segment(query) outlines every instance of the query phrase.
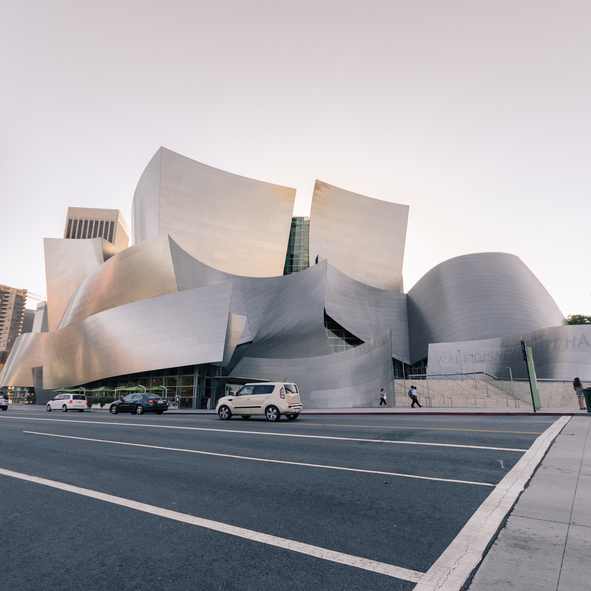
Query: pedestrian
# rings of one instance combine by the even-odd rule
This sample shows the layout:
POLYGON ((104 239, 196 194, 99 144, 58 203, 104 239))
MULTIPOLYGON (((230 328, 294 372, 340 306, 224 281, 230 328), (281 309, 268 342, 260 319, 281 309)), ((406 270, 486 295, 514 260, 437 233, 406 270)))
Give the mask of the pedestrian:
POLYGON ((379 406, 381 407, 382 403, 387 407, 387 397, 386 393, 383 388, 382 388, 380 392, 380 402, 379 406))
POLYGON ((416 403, 419 407, 422 407, 418 400, 417 390, 416 386, 413 385, 409 391, 408 394, 412 401, 411 408, 415 408, 414 407, 416 403))
POLYGON ((584 389, 579 377, 576 377, 573 382, 573 387, 577 396, 577 398, 580 410, 586 410, 585 405, 584 389))

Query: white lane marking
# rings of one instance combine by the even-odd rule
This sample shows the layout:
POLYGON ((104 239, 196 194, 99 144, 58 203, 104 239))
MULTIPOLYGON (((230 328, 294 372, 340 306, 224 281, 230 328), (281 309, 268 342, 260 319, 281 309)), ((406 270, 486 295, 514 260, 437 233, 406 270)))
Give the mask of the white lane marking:
POLYGON ((327 436, 318 436, 298 434, 252 431, 194 427, 132 423, 117 423, 102 421, 85 421, 64 419, 60 419, 17 417, 6 417, 6 418, 18 420, 48 421, 115 426, 126 426, 197 431, 214 432, 228 434, 240 434, 287 437, 328 440, 374 443, 428 446, 484 450, 503 451, 523 453, 528 449, 518 448, 503 448, 499 447, 438 443, 386 440, 354 438, 327 436))
POLYGON ((459 591, 469 576, 479 563, 488 545, 546 453, 551 444, 570 419, 570 415, 561 417, 541 435, 513 468, 508 473, 470 519, 450 545, 415 586, 413 591, 459 591))
POLYGON ((494 487, 496 485, 489 483, 431 477, 381 471, 327 465, 323 465, 307 463, 243 456, 196 450, 181 448, 167 447, 152 445, 100 439, 79 437, 48 433, 28 431, 22 431, 25 433, 52 437, 119 445, 152 449, 190 453, 218 457, 281 464, 305 467, 328 469, 361 473, 373 474, 433 481, 494 487))
POLYGON ((314 557, 412 582, 418 582, 423 573, 364 558, 338 552, 328 549, 250 530, 174 511, 89 489, 78 487, 55 481, 7 470, 0 468, 0 474, 7 476, 88 497, 165 518, 223 533, 314 557))

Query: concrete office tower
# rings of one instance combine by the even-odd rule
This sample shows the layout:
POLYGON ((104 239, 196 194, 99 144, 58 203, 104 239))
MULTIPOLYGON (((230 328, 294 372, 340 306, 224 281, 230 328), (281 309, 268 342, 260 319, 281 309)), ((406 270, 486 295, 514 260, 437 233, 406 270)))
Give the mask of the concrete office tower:
POLYGON ((327 259, 329 263, 350 277, 364 284, 386 290, 399 292, 403 291, 402 269, 409 207, 407 206, 378 200, 341 189, 320 181, 316 181, 312 202, 310 220, 310 260, 312 264, 318 260, 327 259))
POLYGON ((119 210, 113 209, 81 208, 75 207, 68 207, 67 218, 64 234, 64 239, 81 239, 102 238, 113 244, 120 250, 127 248, 129 244, 130 232, 129 226, 121 214, 119 210))
POLYGON ((5 363, 17 337, 21 334, 23 319, 24 319, 27 290, 0 285, 0 367, 5 363))
POLYGON ((295 196, 294 189, 255 180, 229 173, 195 161, 161 147, 143 172, 135 192, 132 208, 133 245, 162 234, 168 234, 186 252, 207 265, 228 273, 257 277, 277 276, 283 274, 295 196))

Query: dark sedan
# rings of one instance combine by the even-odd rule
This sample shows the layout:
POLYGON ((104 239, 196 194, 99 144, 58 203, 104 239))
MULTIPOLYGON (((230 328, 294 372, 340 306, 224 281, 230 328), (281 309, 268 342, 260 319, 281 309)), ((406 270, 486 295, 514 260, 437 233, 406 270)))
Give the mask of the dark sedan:
POLYGON ((168 401, 164 398, 147 393, 138 394, 134 393, 114 402, 110 405, 109 409, 112 414, 117 414, 121 412, 128 412, 140 415, 146 412, 153 412, 161 414, 168 409, 168 401))

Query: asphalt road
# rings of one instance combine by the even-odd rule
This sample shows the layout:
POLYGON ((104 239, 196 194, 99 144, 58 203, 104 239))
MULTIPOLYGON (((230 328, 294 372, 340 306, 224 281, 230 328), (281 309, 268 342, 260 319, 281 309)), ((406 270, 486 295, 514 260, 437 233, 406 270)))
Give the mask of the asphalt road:
POLYGON ((262 418, 224 422, 212 415, 112 416, 105 412, 45 413, 36 408, 14 407, 0 415, 0 534, 2 557, 0 587, 4 590, 52 589, 93 590, 134 589, 283 590, 414 589, 413 573, 426 573, 490 493, 536 439, 554 422, 555 417, 417 416, 302 416, 295 422, 270 423, 262 418), (382 573, 379 564, 401 570, 382 573), (25 476, 52 481, 26 481, 25 476), (65 484, 85 490, 64 490, 65 484), (243 529, 225 531, 226 526, 243 529))

